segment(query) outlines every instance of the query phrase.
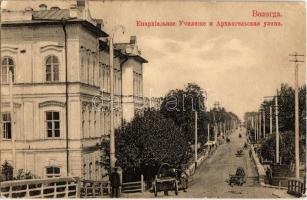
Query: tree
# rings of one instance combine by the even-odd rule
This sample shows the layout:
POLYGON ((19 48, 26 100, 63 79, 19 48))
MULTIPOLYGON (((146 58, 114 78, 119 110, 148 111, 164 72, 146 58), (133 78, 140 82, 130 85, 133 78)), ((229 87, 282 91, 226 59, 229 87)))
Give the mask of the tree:
MULTIPOLYGON (((199 119, 203 119, 205 115, 205 105, 204 103, 206 98, 202 89, 197 85, 192 83, 188 83, 184 90, 177 89, 175 90, 171 90, 166 96, 163 100, 161 106, 161 113, 167 118, 171 119, 180 127, 184 134, 186 139, 192 143, 194 143, 194 131, 195 111, 197 111, 199 119)), ((200 120, 199 127, 196 127, 200 130, 205 130, 206 128, 203 123, 205 121, 200 120)))
MULTIPOLYGON (((282 133, 280 136, 280 155, 282 158, 282 162, 285 164, 290 164, 291 162, 295 162, 295 141, 294 143, 295 137, 294 132, 290 131, 289 131, 282 133)), ((275 134, 272 134, 262 142, 260 149, 260 153, 263 158, 267 160, 274 161, 275 161, 276 143, 276 141, 275 134)), ((302 143, 300 143, 300 159, 301 161, 305 161, 305 156, 306 152, 304 148, 302 143)))
POLYGON ((2 175, 4 180, 2 181, 6 181, 13 180, 13 168, 11 164, 6 161, 2 164, 1 169, 1 175, 2 175))
POLYGON ((175 167, 179 167, 186 163, 191 153, 187 142, 182 131, 176 125, 171 119, 168 119, 161 115, 159 111, 146 111, 143 116, 138 116, 134 118, 132 122, 126 124, 115 131, 116 137, 116 154, 118 165, 124 170, 124 179, 133 179, 133 177, 140 177, 137 175, 143 174, 146 179, 152 179, 157 172, 157 171, 161 163, 167 163, 175 167), (128 177, 129 173, 132 177, 128 177))

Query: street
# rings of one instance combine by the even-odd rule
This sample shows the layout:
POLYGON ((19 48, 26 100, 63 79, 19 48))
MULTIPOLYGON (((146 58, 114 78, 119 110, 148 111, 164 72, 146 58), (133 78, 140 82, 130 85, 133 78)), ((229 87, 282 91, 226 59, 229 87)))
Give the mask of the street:
MULTIPOLYGON (((248 154, 248 150, 244 150, 242 157, 236 157, 235 153, 239 148, 243 146, 246 140, 245 135, 245 129, 239 130, 239 129, 232 133, 229 137, 231 141, 230 143, 225 143, 219 146, 215 153, 201 164, 194 175, 190 178, 191 180, 187 192, 180 191, 178 197, 193 197, 206 198, 204 197, 213 198, 277 198, 272 194, 276 189, 261 187, 257 180, 257 172, 252 160, 248 154), (245 170, 247 174, 247 182, 242 186, 229 186, 226 181, 229 177, 229 174, 235 174, 236 168, 242 166, 245 170), (237 137, 241 132, 242 138, 237 137)), ((124 194, 123 197, 155 197, 152 193, 147 192, 143 194, 124 194)), ((165 197, 162 191, 158 195, 159 199, 165 197)), ((169 197, 176 197, 174 192, 169 192, 169 197)))

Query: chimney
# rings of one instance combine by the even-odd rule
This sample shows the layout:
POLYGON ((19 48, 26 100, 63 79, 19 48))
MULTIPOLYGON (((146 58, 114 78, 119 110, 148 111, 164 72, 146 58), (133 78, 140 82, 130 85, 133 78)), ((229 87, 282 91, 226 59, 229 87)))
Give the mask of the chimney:
POLYGON ((136 36, 130 36, 130 44, 136 44, 136 36))
POLYGON ((104 24, 103 25, 103 20, 101 19, 95 19, 96 23, 96 26, 100 29, 102 30, 102 28, 104 24))
POLYGON ((50 10, 60 10, 60 8, 56 6, 52 7, 51 6, 50 10))
POLYGON ((85 8, 85 0, 77 0, 77 7, 80 8, 85 8))
POLYGON ((40 3, 39 8, 42 12, 42 10, 47 10, 47 5, 45 4, 41 4, 40 3))

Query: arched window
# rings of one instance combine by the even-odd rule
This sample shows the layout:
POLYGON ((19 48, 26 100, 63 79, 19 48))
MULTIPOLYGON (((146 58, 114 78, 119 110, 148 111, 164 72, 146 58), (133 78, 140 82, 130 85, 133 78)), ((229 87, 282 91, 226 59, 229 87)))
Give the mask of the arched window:
POLYGON ((55 56, 48 56, 46 60, 46 81, 51 81, 49 82, 55 81, 59 81, 59 62, 57 57, 55 56))
POLYGON ((1 82, 5 84, 9 83, 9 75, 11 71, 12 73, 12 82, 14 82, 14 69, 15 67, 13 59, 9 57, 5 57, 2 59, 1 66, 1 72, 2 76, 1 78, 1 82))

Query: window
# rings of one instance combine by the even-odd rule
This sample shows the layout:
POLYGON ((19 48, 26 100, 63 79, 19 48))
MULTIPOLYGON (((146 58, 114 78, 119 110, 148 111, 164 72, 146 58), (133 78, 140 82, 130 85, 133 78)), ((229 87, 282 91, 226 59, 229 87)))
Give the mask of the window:
POLYGON ((102 85, 103 83, 102 87, 104 90, 106 85, 105 80, 105 70, 103 67, 102 72, 102 85))
POLYGON ((60 177, 61 175, 61 171, 59 167, 49 166, 51 167, 46 167, 46 177, 49 178, 60 177))
POLYGON ((82 133, 84 138, 85 134, 85 130, 86 132, 85 127, 85 110, 82 110, 82 133))
POLYGON ((84 58, 82 55, 81 60, 81 82, 85 82, 85 71, 84 62, 84 58))
POLYGON ((12 130, 11 121, 11 117, 10 113, 4 113, 2 114, 3 130, 3 138, 6 139, 11 139, 12 137, 12 130))
POLYGON ((87 63, 87 84, 91 83, 90 82, 90 58, 88 58, 87 63))
POLYGON ((96 85, 95 75, 96 71, 95 73, 96 68, 96 64, 94 60, 93 59, 92 66, 92 79, 93 83, 92 81, 93 85, 96 85))
POLYGON ((8 57, 4 57, 1 64, 1 71, 2 69, 1 74, 2 74, 1 81, 2 83, 7 84, 9 83, 9 80, 10 72, 12 72, 12 82, 14 82, 14 62, 12 58, 8 57))
POLYGON ((57 57, 55 56, 48 56, 46 60, 46 81, 51 81, 49 82, 55 81, 59 81, 59 62, 57 57))
POLYGON ((47 137, 50 138, 56 138, 60 137, 60 114, 59 112, 49 111, 47 112, 46 113, 46 123, 47 137))
POLYGON ((86 164, 83 165, 83 170, 82 175, 83 173, 83 178, 87 179, 86 178, 86 174, 87 176, 86 169, 86 164))
POLYGON ((93 166, 91 161, 89 164, 89 179, 92 179, 92 168, 93 166))
POLYGON ((94 117, 93 122, 94 120, 93 134, 94 138, 96 135, 96 111, 94 111, 94 117))
POLYGON ((91 123, 92 114, 91 110, 89 110, 88 121, 88 137, 92 136, 91 135, 91 125, 92 121, 91 123))

